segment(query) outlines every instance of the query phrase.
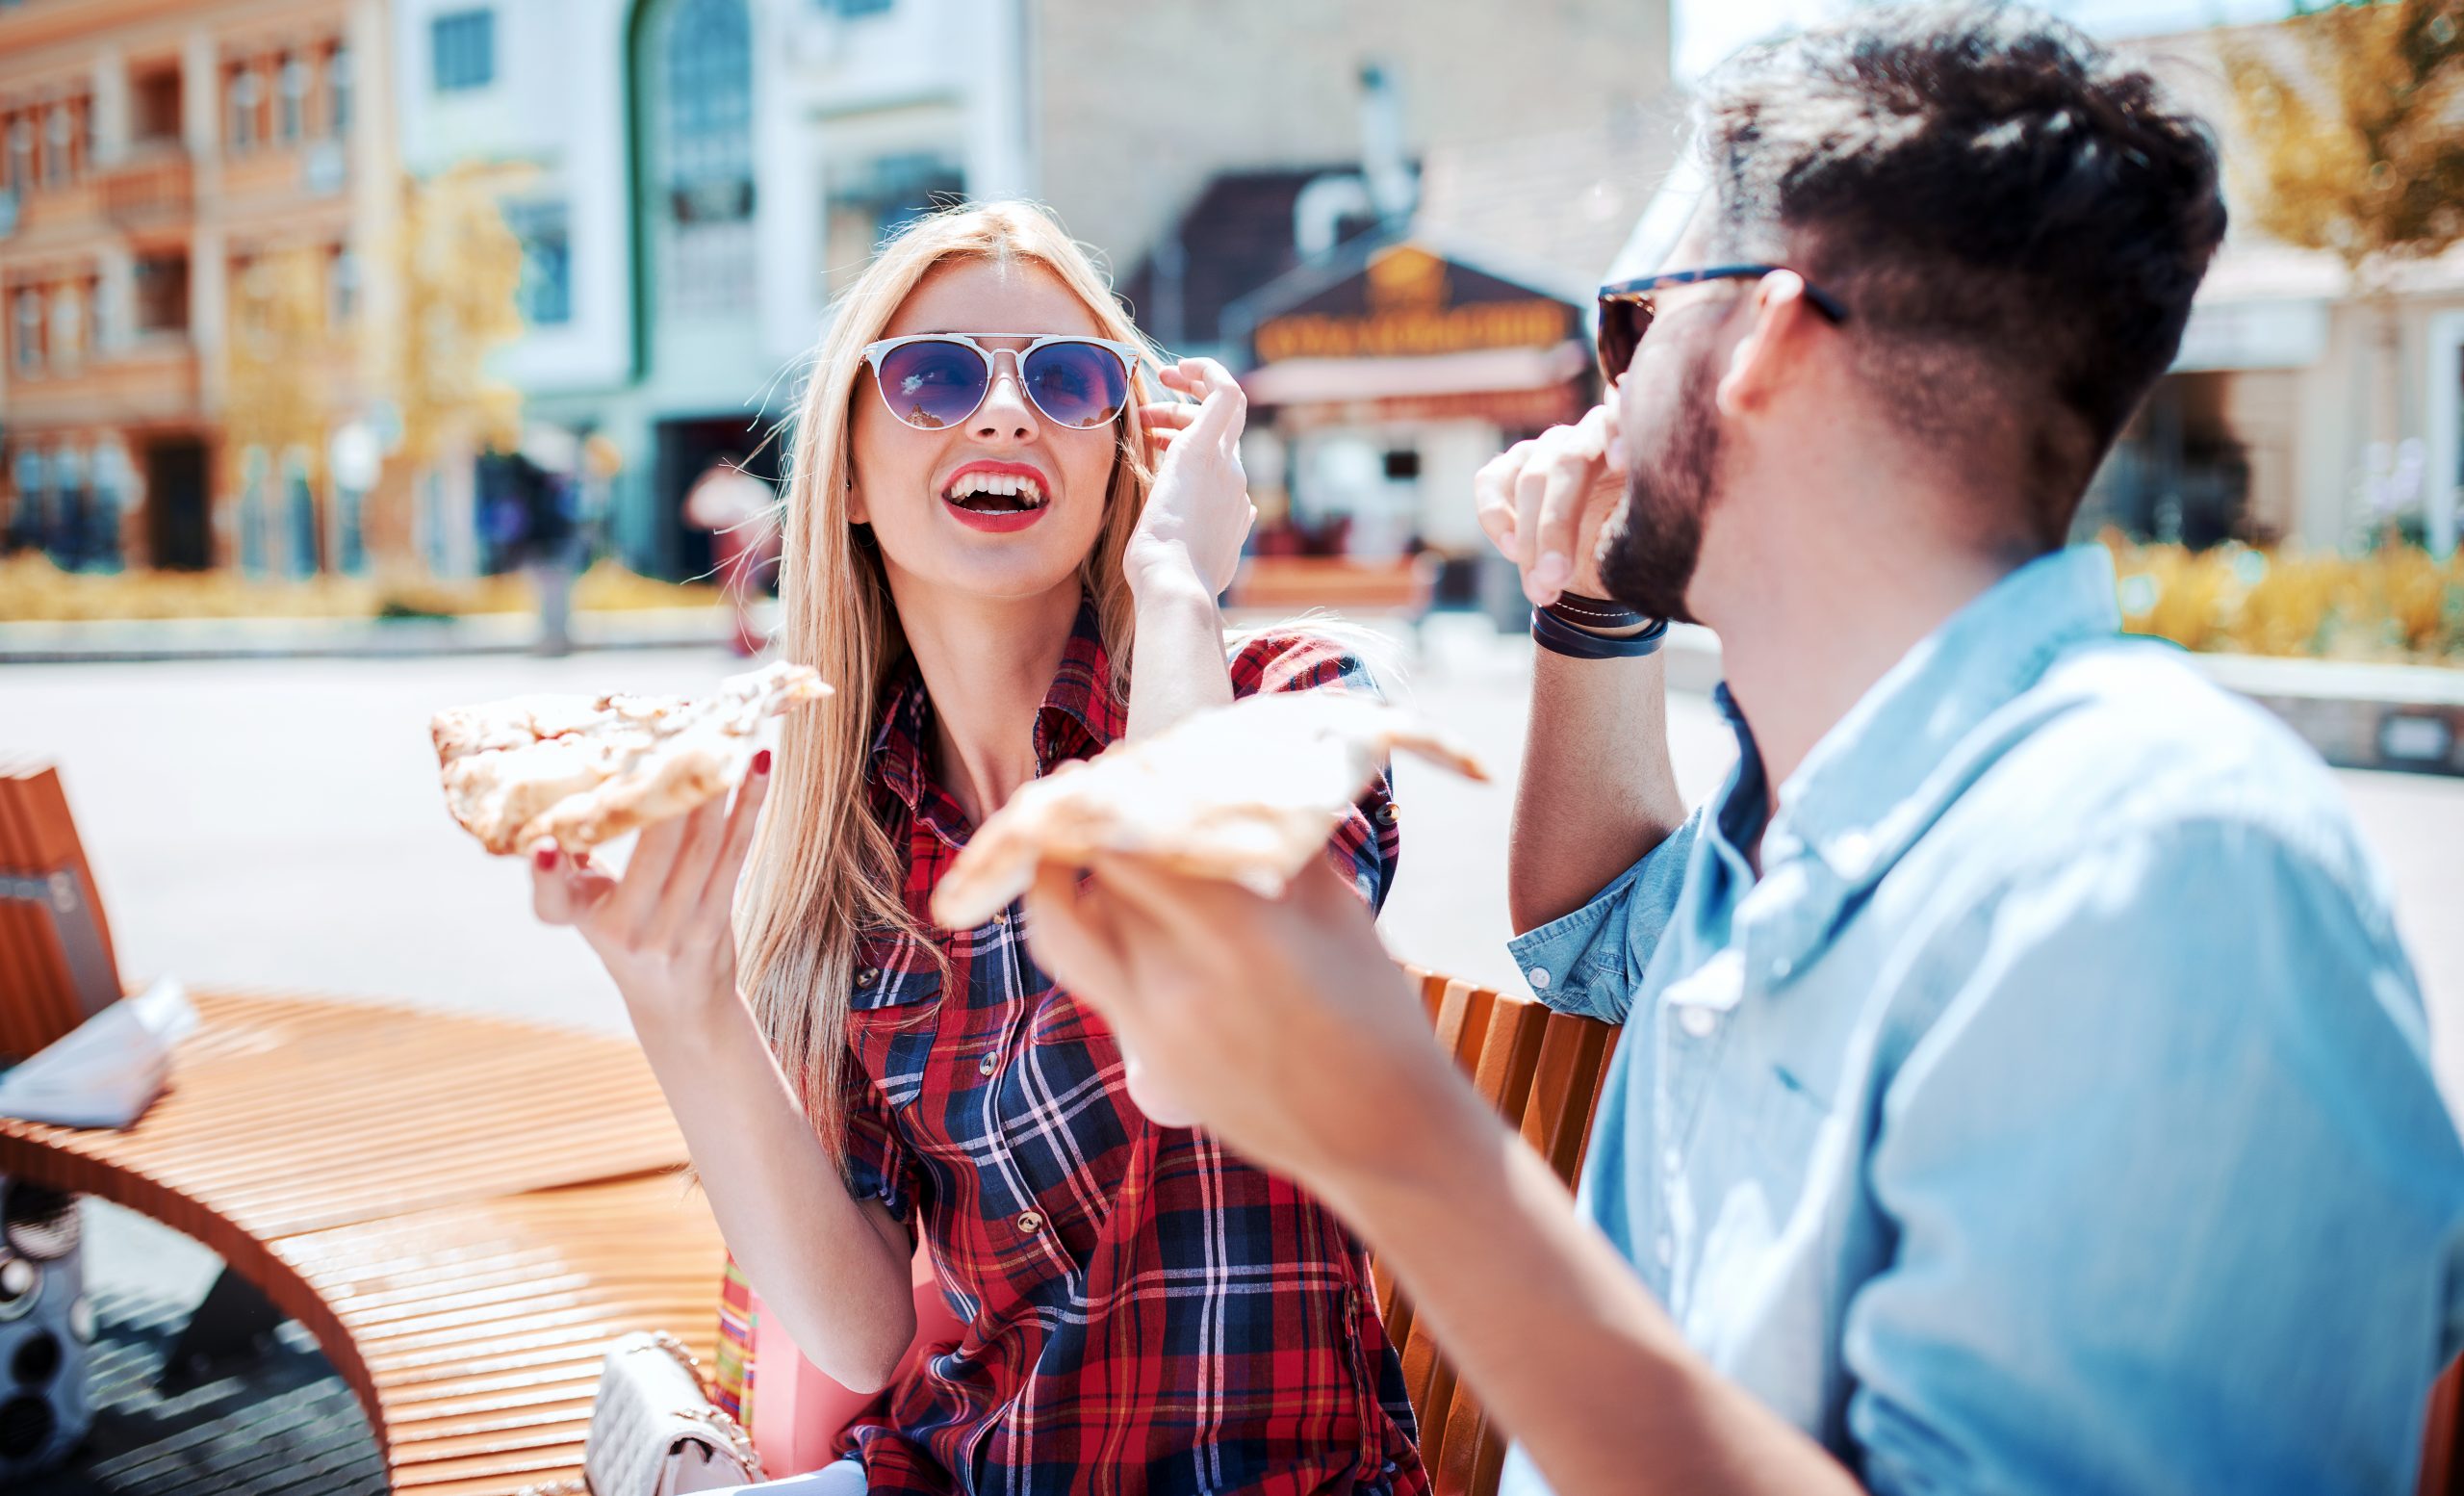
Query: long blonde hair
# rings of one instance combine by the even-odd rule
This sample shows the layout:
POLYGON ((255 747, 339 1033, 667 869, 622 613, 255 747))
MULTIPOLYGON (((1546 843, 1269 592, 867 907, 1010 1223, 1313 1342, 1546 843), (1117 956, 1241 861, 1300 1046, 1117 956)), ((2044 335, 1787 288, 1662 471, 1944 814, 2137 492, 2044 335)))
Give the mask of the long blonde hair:
MULTIPOLYGON (((895 237, 837 301, 808 375, 789 452, 782 551, 780 658, 815 667, 837 694, 787 717, 775 760, 770 807, 757 838, 735 916, 742 986, 763 1033, 823 1142, 842 1158, 846 1110, 845 1028, 860 943, 869 936, 901 935, 930 941, 902 899, 902 851, 874 814, 866 772, 884 689, 906 648, 878 551, 860 540, 849 514, 854 470, 849 423, 865 346, 877 339, 926 274, 946 262, 1031 263, 1058 276, 1085 304, 1105 337, 1152 349, 1118 304, 1091 256, 1037 206, 999 201, 929 215, 895 237)), ((1116 427, 1118 445, 1099 537, 1080 569, 1113 666, 1112 690, 1126 692, 1134 610, 1121 558, 1152 482, 1152 451, 1135 405, 1158 396, 1141 370, 1116 427)))

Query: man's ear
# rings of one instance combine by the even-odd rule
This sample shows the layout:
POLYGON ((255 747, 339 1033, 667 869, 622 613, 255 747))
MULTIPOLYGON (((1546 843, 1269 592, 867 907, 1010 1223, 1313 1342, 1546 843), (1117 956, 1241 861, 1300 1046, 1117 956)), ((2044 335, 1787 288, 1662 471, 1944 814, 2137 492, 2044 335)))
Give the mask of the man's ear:
POLYGON ((1816 313, 1807 297, 1805 280, 1794 271, 1780 269, 1759 279, 1746 310, 1750 320, 1742 337, 1731 350, 1714 395, 1722 414, 1733 416, 1759 411, 1796 371, 1816 313))

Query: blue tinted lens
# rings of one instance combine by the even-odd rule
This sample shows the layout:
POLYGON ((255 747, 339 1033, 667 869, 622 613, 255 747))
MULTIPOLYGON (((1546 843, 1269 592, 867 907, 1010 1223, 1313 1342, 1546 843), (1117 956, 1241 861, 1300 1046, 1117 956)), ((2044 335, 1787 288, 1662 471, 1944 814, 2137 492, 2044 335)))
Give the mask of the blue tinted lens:
POLYGON ((1064 426, 1086 428, 1100 426, 1116 418, 1126 403, 1129 381, 1124 362, 1109 348, 1093 343, 1065 342, 1044 345, 1033 350, 1023 362, 1022 374, 1028 395, 1045 416, 1064 426))
POLYGON ((944 428, 964 421, 982 403, 988 385, 985 358, 970 345, 949 340, 930 339, 903 344, 882 356, 877 373, 884 400, 898 419, 920 428, 944 428))

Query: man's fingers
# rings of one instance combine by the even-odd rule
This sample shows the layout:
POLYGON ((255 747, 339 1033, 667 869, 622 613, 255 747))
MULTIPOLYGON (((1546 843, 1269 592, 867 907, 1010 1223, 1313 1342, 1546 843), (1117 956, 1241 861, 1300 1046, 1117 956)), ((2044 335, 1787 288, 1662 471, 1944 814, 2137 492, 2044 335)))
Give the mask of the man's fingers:
POLYGON ((1476 520, 1499 553, 1510 560, 1516 557, 1516 517, 1514 492, 1516 481, 1527 456, 1530 442, 1519 442, 1482 466, 1474 477, 1476 520))
POLYGON ((1110 903, 1101 890, 1091 890, 1082 897, 1074 869, 1059 863, 1046 863, 1039 866, 1036 878, 1025 897, 1025 936, 1033 959, 1070 991, 1107 1013, 1127 993, 1120 944, 1110 903))
POLYGON ((765 748, 757 753, 734 797, 729 812, 722 844, 703 889, 700 900, 706 910, 714 900, 722 918, 732 912, 734 893, 770 786, 771 752, 765 748))

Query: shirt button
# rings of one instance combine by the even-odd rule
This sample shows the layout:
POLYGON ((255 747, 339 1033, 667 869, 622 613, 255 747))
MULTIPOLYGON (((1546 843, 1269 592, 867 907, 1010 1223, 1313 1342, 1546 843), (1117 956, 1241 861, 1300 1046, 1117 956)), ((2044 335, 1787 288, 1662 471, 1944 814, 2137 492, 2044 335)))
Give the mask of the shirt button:
POLYGON ((1527 976, 1529 985, 1536 991, 1546 990, 1551 984, 1552 976, 1547 967, 1535 967, 1528 969, 1527 976))
POLYGON ((1673 1265, 1674 1250, 1673 1238, 1667 1232, 1663 1231, 1657 1235, 1655 1245, 1656 1255, 1659 1264, 1664 1268, 1673 1265))
POLYGON ((1395 825, 1399 819, 1399 812, 1395 802, 1389 800, 1380 806, 1376 817, 1382 824, 1390 826, 1395 825))
POLYGON ((1021 1213, 1016 1222, 1018 1229, 1024 1234, 1033 1235, 1040 1231, 1043 1224, 1043 1219, 1038 1211, 1029 1210, 1021 1213))
POLYGON ((1680 1014, 1680 1024, 1687 1034, 1698 1039, 1709 1038, 1718 1025, 1718 1015, 1711 1008, 1696 1005, 1682 1007, 1680 1014))
POLYGON ((877 968, 866 967, 859 971, 856 978, 856 985, 860 989, 868 989, 875 985, 881 975, 877 968))
POLYGON ((994 1074, 998 1067, 998 1058, 995 1052, 988 1052, 980 1058, 978 1069, 981 1075, 989 1077, 994 1074))
POLYGON ((990 922, 995 927, 1006 927, 1010 921, 1010 914, 1005 910, 995 914, 990 922))

